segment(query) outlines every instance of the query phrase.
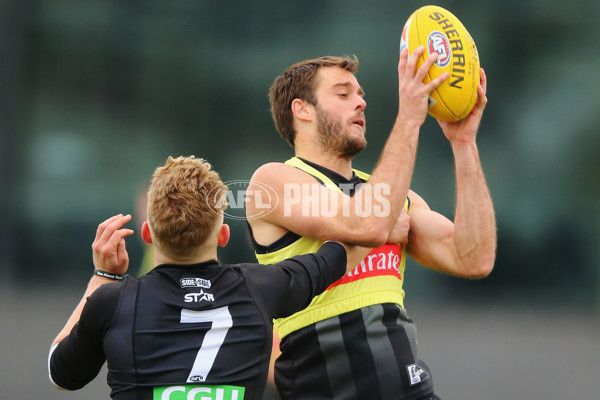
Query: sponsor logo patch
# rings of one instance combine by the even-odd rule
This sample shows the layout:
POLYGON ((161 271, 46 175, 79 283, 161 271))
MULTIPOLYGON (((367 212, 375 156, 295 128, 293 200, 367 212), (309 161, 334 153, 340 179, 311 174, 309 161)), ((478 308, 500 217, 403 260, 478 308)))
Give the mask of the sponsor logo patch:
POLYGON ((181 288, 187 288, 194 287, 207 288, 207 289, 211 288, 211 281, 209 280, 204 279, 200 278, 182 278, 180 281, 181 288))
POLYGON ((413 386, 419 384, 429 378, 429 375, 427 371, 415 364, 407 365, 407 369, 410 385, 413 386))
POLYGON ((202 290, 198 293, 189 293, 185 294, 184 299, 185 303, 207 301, 212 302, 214 301, 214 297, 212 294, 205 292, 202 290))
POLYGON ((403 279, 400 271, 400 267, 402 260, 402 254, 401 247, 396 244, 385 244, 372 250, 362 262, 327 288, 329 290, 337 286, 355 281, 361 279, 377 276, 393 276, 401 280, 403 279))
POLYGON ((153 400, 195 400, 199 399, 206 400, 244 400, 245 387, 222 385, 207 385, 203 386, 193 385, 179 385, 177 386, 162 386, 153 388, 153 400))

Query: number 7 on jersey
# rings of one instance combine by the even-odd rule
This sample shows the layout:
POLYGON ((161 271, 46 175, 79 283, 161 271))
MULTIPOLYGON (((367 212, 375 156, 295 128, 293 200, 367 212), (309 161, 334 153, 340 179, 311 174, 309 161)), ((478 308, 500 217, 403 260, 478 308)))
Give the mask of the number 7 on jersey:
POLYGON ((197 354, 193 365, 187 380, 188 383, 193 382, 205 381, 213 365, 220 348, 224 341, 228 331, 232 326, 233 322, 227 306, 210 310, 198 311, 186 309, 182 309, 180 323, 195 323, 212 322, 212 326, 206 333, 201 346, 197 354))

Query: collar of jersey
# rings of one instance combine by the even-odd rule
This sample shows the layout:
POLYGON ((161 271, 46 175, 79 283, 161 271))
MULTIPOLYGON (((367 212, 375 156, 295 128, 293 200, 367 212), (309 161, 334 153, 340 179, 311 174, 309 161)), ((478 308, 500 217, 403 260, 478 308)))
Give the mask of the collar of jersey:
POLYGON ((300 157, 295 157, 303 162, 312 167, 324 175, 337 185, 348 183, 354 183, 358 179, 359 183, 363 181, 357 178, 356 174, 353 169, 352 175, 353 173, 352 178, 348 179, 334 171, 315 163, 300 157))
POLYGON ((217 260, 209 260, 201 263, 189 264, 171 264, 169 263, 161 264, 154 268, 155 270, 162 269, 178 269, 184 271, 191 270, 204 269, 209 270, 220 266, 217 260))

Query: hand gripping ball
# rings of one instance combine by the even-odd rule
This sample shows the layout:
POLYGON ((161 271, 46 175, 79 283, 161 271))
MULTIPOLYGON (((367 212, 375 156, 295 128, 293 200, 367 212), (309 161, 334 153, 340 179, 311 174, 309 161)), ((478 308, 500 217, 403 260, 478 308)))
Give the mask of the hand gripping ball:
POLYGON ((400 51, 408 46, 409 54, 421 45, 425 46, 425 51, 418 61, 417 68, 421 66, 427 56, 435 52, 439 55, 437 60, 432 66, 424 81, 427 83, 447 70, 450 77, 429 95, 429 114, 438 119, 448 121, 458 121, 469 115, 477 101, 477 90, 480 79, 480 66, 478 52, 474 41, 466 29, 456 16, 443 8, 431 4, 417 9, 408 19, 404 27, 401 38, 400 51))

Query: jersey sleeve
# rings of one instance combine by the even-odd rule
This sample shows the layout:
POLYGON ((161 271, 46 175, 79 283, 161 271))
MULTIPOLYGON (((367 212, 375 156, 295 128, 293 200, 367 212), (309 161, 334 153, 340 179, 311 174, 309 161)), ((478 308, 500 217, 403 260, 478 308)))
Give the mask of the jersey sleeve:
POLYGON ((326 242, 317 252, 293 257, 272 265, 254 265, 251 273, 253 282, 257 285, 273 318, 281 318, 289 316, 307 307, 315 296, 321 293, 331 284, 343 276, 346 270, 347 257, 345 248, 337 242, 326 242))
POLYGON ((52 348, 49 355, 48 364, 50 380, 60 389, 71 390, 80 389, 95 378, 106 360, 103 349, 102 339, 108 328, 117 308, 120 283, 113 283, 100 286, 87 300, 79 320, 68 336, 52 348))

